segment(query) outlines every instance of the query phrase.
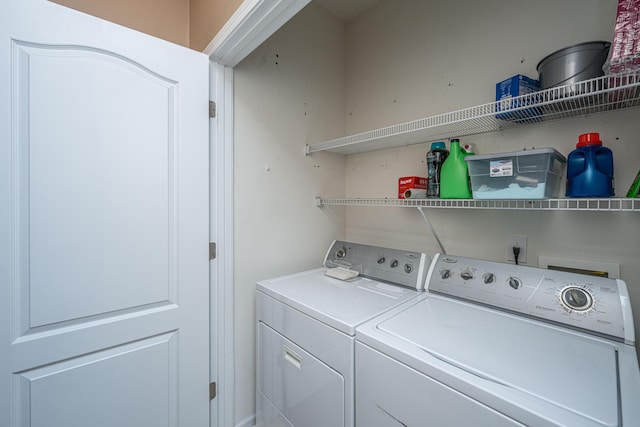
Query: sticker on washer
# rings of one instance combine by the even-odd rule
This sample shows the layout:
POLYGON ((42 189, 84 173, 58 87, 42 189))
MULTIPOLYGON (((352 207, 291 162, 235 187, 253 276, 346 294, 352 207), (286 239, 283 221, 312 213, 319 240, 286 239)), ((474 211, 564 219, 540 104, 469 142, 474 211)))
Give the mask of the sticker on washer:
POLYGON ((508 160, 490 161, 490 177, 513 176, 513 161, 510 159, 508 160))

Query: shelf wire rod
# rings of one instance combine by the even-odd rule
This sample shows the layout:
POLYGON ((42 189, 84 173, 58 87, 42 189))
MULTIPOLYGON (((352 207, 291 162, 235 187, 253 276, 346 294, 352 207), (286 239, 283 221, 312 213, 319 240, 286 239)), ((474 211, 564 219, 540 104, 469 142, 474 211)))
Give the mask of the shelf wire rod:
POLYGON ((428 218, 426 214, 423 210, 423 207, 419 206, 418 205, 417 209, 420 213, 430 229, 432 234, 437 242, 443 255, 447 255, 447 254, 434 228, 428 218))

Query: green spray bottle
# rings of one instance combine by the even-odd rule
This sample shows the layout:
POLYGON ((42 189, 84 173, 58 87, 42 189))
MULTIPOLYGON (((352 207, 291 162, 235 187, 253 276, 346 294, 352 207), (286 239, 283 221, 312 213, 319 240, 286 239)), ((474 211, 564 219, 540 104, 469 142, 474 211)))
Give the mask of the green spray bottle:
POLYGON ((461 149, 459 139, 452 139, 450 145, 450 154, 442 165, 441 174, 441 179, 440 198, 447 199, 470 199, 472 195, 469 184, 468 166, 465 160, 465 154, 461 149))

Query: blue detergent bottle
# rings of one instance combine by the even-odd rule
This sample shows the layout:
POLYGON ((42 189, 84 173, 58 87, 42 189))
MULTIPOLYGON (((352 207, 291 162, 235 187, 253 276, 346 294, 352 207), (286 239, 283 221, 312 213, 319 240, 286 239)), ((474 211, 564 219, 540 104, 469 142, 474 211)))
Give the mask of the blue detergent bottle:
POLYGON ((610 149, 602 146, 599 133, 586 133, 579 136, 578 142, 575 149, 569 155, 567 161, 567 168, 566 197, 610 197, 614 195, 613 182, 613 155, 610 149))

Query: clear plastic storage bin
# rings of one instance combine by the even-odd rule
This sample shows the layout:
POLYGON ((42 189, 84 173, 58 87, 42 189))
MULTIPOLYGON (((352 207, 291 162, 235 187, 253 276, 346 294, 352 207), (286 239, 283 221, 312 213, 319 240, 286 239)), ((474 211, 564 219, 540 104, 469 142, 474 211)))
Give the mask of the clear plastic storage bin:
POLYGON ((566 164, 566 158, 553 148, 542 148, 506 153, 468 156, 465 160, 467 161, 471 183, 473 199, 542 199, 559 197, 561 192, 561 183, 566 164))

